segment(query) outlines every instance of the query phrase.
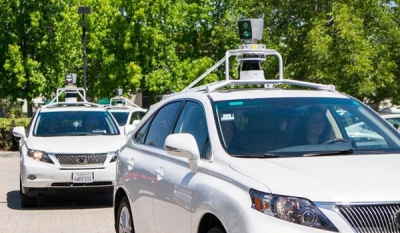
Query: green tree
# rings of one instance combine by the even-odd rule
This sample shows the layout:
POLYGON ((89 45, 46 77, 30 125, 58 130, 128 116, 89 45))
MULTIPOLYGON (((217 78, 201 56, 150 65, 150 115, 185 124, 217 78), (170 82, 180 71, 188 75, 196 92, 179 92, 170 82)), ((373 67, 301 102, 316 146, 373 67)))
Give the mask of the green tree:
POLYGON ((249 18, 263 16, 265 24, 264 40, 268 47, 276 49, 283 54, 285 67, 285 77, 301 80, 334 84, 339 91, 352 95, 376 108, 382 100, 390 98, 395 102, 400 102, 397 94, 399 76, 398 71, 399 58, 398 51, 399 46, 398 1, 371 0, 333 1, 325 0, 303 1, 290 0, 286 1, 278 0, 261 2, 251 0, 245 2, 237 1, 238 8, 243 9, 244 15, 249 18))
MULTIPOLYGON (((59 40, 58 36, 68 34, 72 31, 57 31, 57 23, 63 20, 63 11, 66 4, 62 1, 27 1, 11 0, 9 1, 1 1, 0 6, 2 10, 0 13, 1 26, 0 45, 0 80, 0 97, 5 97, 9 96, 14 101, 18 98, 26 99, 30 105, 28 115, 32 114, 32 99, 39 96, 50 97, 55 88, 59 87, 68 68, 66 67, 71 61, 65 61, 69 58, 63 55, 66 53, 64 46, 68 47, 68 42, 59 40)), ((73 54, 73 50, 68 52, 73 54)), ((67 36, 65 38, 72 38, 67 36)))

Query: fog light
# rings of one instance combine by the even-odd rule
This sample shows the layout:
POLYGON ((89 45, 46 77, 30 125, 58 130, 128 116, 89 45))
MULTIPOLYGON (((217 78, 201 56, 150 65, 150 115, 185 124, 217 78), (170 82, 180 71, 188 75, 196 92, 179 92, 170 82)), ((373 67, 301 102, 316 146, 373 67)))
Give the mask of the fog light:
POLYGON ((26 177, 30 180, 35 180, 36 178, 37 177, 33 174, 30 174, 26 177))

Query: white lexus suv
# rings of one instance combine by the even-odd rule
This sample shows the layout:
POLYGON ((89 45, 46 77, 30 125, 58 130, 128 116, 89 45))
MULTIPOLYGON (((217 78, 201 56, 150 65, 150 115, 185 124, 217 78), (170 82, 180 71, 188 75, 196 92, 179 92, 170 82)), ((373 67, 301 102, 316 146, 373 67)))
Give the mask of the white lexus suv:
POLYGON ((121 131, 126 135, 134 129, 141 119, 145 114, 147 110, 142 108, 134 103, 128 99, 122 96, 122 89, 116 89, 117 95, 110 99, 110 105, 105 107, 113 116, 116 120, 119 126, 121 131))
POLYGON ((20 138, 20 190, 22 207, 33 207, 37 205, 37 196, 42 195, 48 195, 68 191, 87 191, 91 193, 112 193, 115 182, 116 160, 126 141, 125 136, 120 133, 117 123, 110 113, 104 107, 85 101, 85 89, 67 86, 66 88, 59 88, 57 97, 50 103, 39 108, 33 117, 27 129, 21 126, 15 127, 13 131, 13 135, 20 138), (78 98, 72 97, 78 93, 82 96, 83 101, 77 102, 78 98), (63 101, 58 101, 64 94, 67 98, 63 101))
MULTIPOLYGON (((299 81, 283 78, 282 58, 278 52, 264 48, 262 44, 243 44, 239 49, 227 50, 226 57, 182 91, 166 96, 150 109, 133 132, 117 160, 117 178, 114 190, 114 216, 116 232, 211 233, 296 233, 339 232, 354 233, 387 232, 400 232, 400 151, 400 135, 398 131, 369 107, 355 98, 336 91, 334 86, 299 81), (265 79, 260 63, 271 56, 279 61, 278 79, 265 79), (196 86, 201 80, 225 62, 225 79, 217 82, 196 86), (229 67, 229 56, 236 56, 239 64, 239 79, 233 79, 229 67)), ((240 30, 257 27, 252 20, 239 21, 240 30)))

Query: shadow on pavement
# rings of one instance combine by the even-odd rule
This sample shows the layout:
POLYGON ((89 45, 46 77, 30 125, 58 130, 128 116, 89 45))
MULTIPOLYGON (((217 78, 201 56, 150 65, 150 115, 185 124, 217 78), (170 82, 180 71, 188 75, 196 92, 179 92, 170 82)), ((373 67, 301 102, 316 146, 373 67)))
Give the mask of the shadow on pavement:
POLYGON ((8 208, 16 210, 32 210, 55 209, 80 209, 84 208, 86 209, 105 208, 109 208, 113 206, 113 198, 112 194, 100 195, 88 194, 84 193, 80 194, 60 194, 48 196, 39 196, 37 202, 37 206, 33 208, 21 208, 21 199, 20 195, 19 190, 15 190, 7 193, 7 204, 8 208))

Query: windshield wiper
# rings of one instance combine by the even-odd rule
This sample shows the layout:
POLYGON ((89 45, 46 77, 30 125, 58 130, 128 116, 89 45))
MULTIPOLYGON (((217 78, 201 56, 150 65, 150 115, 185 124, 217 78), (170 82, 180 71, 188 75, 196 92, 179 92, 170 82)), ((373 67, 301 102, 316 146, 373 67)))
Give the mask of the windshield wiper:
POLYGON ((283 156, 279 154, 273 154, 265 153, 267 154, 259 155, 254 155, 256 154, 248 155, 234 155, 234 157, 241 158, 277 158, 283 156))
POLYGON ((262 157, 267 158, 275 158, 280 157, 283 155, 270 153, 266 153, 262 155, 264 156, 262 157))
POLYGON ((303 157, 309 157, 318 156, 335 155, 346 155, 353 154, 354 151, 352 149, 349 149, 345 150, 329 151, 320 152, 316 153, 308 153, 303 155, 303 157))

